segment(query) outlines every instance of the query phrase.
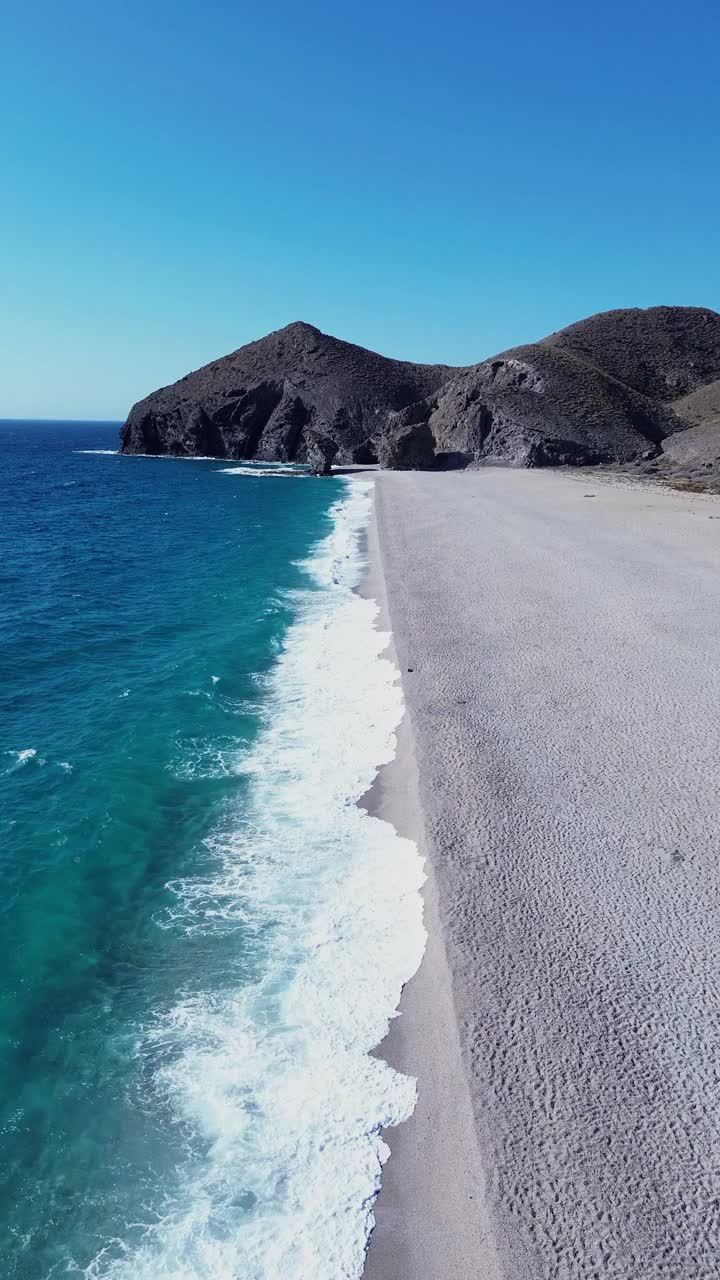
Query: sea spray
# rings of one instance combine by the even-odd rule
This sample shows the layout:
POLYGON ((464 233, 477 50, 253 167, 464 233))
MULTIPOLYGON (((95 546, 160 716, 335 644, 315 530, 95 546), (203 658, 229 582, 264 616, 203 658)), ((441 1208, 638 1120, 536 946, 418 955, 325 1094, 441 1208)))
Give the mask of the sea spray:
POLYGON ((369 517, 373 482, 343 479, 341 496, 332 508, 332 530, 304 566, 310 585, 294 597, 295 617, 268 681, 263 726, 251 750, 234 765, 248 777, 249 794, 206 839, 209 873, 177 879, 164 926, 202 940, 250 928, 257 943, 256 972, 240 985, 219 979, 161 1009, 137 1043, 150 1109, 161 1107, 185 1137, 184 1157, 169 1174, 142 1227, 136 1224, 101 1249, 83 1274, 122 1280, 349 1280, 361 1276, 381 1169, 388 1151, 379 1131, 408 1117, 415 1103, 415 1083, 369 1053, 382 1039, 398 1004, 402 985, 418 968, 425 942, 420 891, 424 876, 419 851, 390 825, 356 806, 380 767, 393 757, 403 706, 397 671, 385 653, 390 636, 376 628, 378 606, 354 592, 364 570, 360 541, 369 517))

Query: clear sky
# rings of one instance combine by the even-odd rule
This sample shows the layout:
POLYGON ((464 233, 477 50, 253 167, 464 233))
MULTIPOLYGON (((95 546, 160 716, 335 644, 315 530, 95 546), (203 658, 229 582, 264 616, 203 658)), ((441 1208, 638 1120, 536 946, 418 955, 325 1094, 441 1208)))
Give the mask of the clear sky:
POLYGON ((610 307, 667 303, 720 306, 720 10, 717 0, 514 3, 288 0, 112 0, 25 0, 2 6, 0 32, 0 416, 124 417, 133 400, 255 337, 297 319, 396 357, 465 364, 610 307))

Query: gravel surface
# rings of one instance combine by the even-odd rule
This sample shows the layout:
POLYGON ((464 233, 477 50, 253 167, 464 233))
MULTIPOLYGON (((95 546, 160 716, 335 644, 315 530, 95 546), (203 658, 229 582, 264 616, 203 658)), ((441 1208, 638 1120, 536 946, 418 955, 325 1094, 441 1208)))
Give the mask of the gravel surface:
MULTIPOLYGON (((720 1276, 720 836, 720 499, 541 471, 488 470, 449 474, 395 473, 378 477, 376 514, 389 608, 418 763, 420 804, 438 897, 437 922, 449 961, 462 1062, 470 1088, 493 1235, 486 1260, 508 1280, 697 1280, 720 1276)), ((437 1236, 433 1213, 413 1205, 414 1261, 399 1248, 375 1274, 392 1280, 441 1280, 416 1261, 437 1236)), ((432 1169, 436 1196, 444 1186, 447 1144, 416 1149, 406 1140, 395 1159, 394 1187, 419 1185, 409 1172, 413 1159, 432 1169)), ((433 1013, 415 1003, 405 1030, 423 1098, 423 1017, 433 1013)), ((484 1280, 483 1249, 442 1280, 484 1280)), ((468 1201, 454 1190, 446 1210, 461 1232, 468 1201)))

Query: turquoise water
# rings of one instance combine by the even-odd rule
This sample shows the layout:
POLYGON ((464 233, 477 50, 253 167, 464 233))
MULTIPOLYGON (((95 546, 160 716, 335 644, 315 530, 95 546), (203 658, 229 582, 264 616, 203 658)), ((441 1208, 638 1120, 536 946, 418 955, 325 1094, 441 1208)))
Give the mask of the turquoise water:
POLYGON ((367 477, 314 479, 290 468, 116 456, 113 425, 3 423, 0 428, 3 461, 0 620, 0 854, 2 865, 0 1020, 0 1275, 11 1280, 42 1280, 71 1274, 91 1280, 360 1280, 386 1148, 381 1131, 411 1114, 416 1085, 373 1055, 424 948, 420 893, 422 866, 416 847, 356 804, 393 752, 403 699, 374 603, 357 593, 373 484, 367 477))
POLYGON ((0 1275, 33 1280, 84 1267, 131 1221, 146 1220, 165 1178, 194 1140, 147 1080, 157 1063, 138 1057, 138 1036, 170 999, 252 980, 264 959, 254 920, 234 920, 231 934, 172 927, 178 899, 167 882, 204 873, 214 854, 203 842, 232 804, 242 804, 249 778, 232 770, 259 734, 266 679, 294 614, 292 593, 308 583, 298 563, 330 528, 328 512, 342 482, 237 478, 214 463, 136 459, 75 451, 115 448, 117 428, 110 424, 4 424, 0 428, 4 470, 2 493, 0 844, 3 886, 0 938, 3 960, 0 988, 1 1218, 5 1230, 0 1275))

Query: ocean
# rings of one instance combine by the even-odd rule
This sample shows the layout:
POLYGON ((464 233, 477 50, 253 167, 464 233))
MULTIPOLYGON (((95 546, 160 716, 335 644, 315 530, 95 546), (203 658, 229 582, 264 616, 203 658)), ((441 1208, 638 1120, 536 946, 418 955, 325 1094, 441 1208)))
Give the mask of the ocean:
POLYGON ((1 1276, 16 1280, 72 1276, 112 1280, 336 1280, 360 1277, 386 1148, 380 1129, 411 1114, 416 1085, 369 1052, 382 1037, 422 953, 421 861, 415 845, 356 805, 394 749, 403 698, 374 603, 358 594, 373 481, 364 475, 315 480, 295 468, 116 455, 117 423, 0 423, 3 472, 0 580, 0 849, 3 889, 0 911, 0 1084, 1 1276))

